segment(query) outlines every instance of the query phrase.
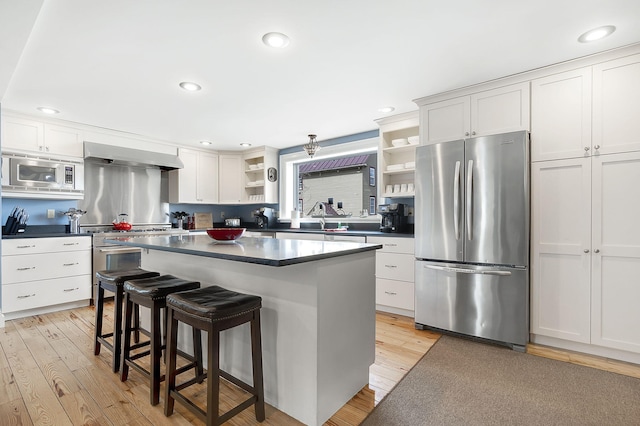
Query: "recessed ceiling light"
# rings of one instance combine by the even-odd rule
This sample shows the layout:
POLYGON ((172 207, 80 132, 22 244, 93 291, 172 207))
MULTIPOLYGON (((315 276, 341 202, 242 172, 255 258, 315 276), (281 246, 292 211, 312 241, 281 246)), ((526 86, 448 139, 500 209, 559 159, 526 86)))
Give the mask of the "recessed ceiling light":
POLYGON ((289 37, 284 34, 276 32, 271 32, 266 34, 261 38, 264 44, 270 47, 277 48, 282 48, 286 47, 289 43, 289 37))
POLYGON ((250 143, 240 143, 240 146, 245 147, 249 147, 253 145, 250 143))
POLYGON ((48 107, 39 107, 36 109, 43 113, 48 114, 57 114, 61 111, 48 107))
POLYGON ((187 91, 197 91, 201 90, 201 86, 195 83, 191 82, 183 82, 179 83, 179 85, 181 88, 187 91))
POLYGON ((199 144, 206 145, 212 145, 212 142, 210 141, 204 140, 199 142, 201 143, 199 144))
POLYGON ((599 40, 608 36, 616 30, 615 26, 610 25, 608 26, 604 26, 593 29, 586 32, 579 37, 578 41, 582 43, 586 43, 594 41, 599 40))
POLYGON ((382 107, 378 108, 378 112, 384 113, 388 113, 394 111, 395 109, 394 107, 390 106, 384 106, 386 107, 382 107))

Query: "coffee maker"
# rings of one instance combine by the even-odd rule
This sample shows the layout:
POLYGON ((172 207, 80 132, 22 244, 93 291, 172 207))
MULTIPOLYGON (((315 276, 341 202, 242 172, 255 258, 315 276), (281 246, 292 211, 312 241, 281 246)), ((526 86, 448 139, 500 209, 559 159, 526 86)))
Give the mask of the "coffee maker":
POLYGON ((253 211, 253 214, 255 218, 255 222, 257 227, 263 229, 269 227, 269 223, 273 215, 273 209, 267 207, 263 207, 253 211))
POLYGON ((382 217, 380 229, 381 232, 396 233, 405 232, 407 227, 407 215, 408 211, 404 204, 397 203, 378 205, 378 212, 382 217))

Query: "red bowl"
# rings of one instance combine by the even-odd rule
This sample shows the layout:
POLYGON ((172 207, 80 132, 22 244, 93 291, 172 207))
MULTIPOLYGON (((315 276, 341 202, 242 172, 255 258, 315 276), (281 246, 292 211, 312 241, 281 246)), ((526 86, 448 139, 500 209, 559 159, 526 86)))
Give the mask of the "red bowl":
POLYGON ((246 228, 210 228, 206 230, 206 231, 209 236, 215 240, 220 241, 228 241, 235 240, 241 237, 245 233, 246 228))

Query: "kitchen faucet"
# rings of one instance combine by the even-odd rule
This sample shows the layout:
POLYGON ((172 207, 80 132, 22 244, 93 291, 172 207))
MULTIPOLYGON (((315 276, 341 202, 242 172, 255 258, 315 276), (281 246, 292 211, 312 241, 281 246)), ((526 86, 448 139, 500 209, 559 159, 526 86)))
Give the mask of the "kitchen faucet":
POLYGON ((325 229, 325 221, 324 217, 322 217, 319 219, 319 223, 322 231, 323 230, 325 229))

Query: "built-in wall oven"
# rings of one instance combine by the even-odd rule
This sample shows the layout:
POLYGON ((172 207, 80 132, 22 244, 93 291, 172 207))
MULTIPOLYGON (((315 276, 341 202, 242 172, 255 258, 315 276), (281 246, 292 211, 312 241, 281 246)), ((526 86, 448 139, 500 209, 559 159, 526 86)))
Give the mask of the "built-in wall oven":
POLYGON ((96 271, 106 270, 111 271, 133 269, 140 267, 141 263, 141 255, 142 249, 134 247, 126 247, 111 243, 105 242, 105 240, 125 236, 129 237, 134 236, 146 236, 188 233, 188 231, 168 228, 146 229, 133 229, 130 231, 120 231, 106 232, 99 230, 83 228, 83 232, 93 232, 93 266, 92 270, 93 278, 93 289, 92 296, 94 301, 97 296, 97 289, 98 281, 96 275, 96 271))

